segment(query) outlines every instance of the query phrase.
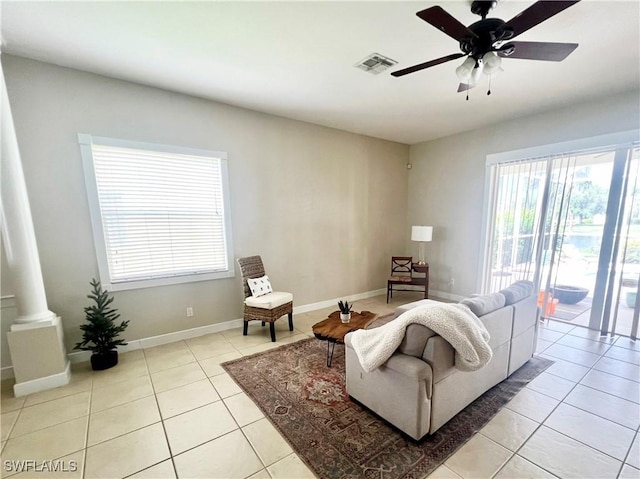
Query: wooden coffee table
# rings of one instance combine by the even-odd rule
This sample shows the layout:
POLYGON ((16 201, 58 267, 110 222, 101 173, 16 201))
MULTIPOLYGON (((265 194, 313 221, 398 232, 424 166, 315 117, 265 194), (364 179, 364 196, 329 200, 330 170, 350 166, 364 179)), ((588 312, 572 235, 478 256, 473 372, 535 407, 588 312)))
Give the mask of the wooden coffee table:
POLYGON ((315 336, 318 339, 327 341, 327 367, 331 367, 332 359, 336 343, 344 344, 344 339, 347 333, 361 329, 365 329, 378 315, 369 311, 356 312, 352 312, 349 323, 342 323, 339 311, 335 311, 329 315, 327 319, 313 325, 312 329, 315 336))

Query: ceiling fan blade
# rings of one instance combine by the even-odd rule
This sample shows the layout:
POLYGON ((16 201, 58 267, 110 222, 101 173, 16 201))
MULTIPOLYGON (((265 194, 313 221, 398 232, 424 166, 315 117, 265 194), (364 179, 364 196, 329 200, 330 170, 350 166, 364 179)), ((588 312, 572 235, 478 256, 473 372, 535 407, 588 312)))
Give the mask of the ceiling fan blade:
POLYGON ((513 46, 514 48, 512 53, 497 51, 498 55, 505 58, 511 58, 559 62, 563 60, 577 48, 579 44, 573 43, 534 42, 525 42, 515 41, 508 44, 513 46))
POLYGON ((466 37, 476 37, 478 36, 439 6, 434 6, 418 12, 415 14, 420 18, 459 42, 466 37))
POLYGON ((557 14, 581 0, 540 0, 521 12, 505 24, 502 29, 507 30, 511 30, 515 33, 509 38, 514 38, 519 35, 557 14))
POLYGON ((461 53, 456 53, 444 57, 426 62, 419 64, 400 70, 392 72, 391 75, 395 77, 399 77, 437 65, 465 56, 465 54, 461 53))

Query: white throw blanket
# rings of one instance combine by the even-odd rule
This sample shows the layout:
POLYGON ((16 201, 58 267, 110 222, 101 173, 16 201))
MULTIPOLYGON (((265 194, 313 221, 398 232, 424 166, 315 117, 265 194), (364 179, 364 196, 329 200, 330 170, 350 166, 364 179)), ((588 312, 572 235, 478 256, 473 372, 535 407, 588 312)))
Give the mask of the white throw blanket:
POLYGON ((350 333, 352 346, 356 353, 362 367, 366 372, 370 372, 385 363, 400 345, 404 337, 407 326, 415 323, 425 325, 450 343, 455 350, 455 367, 460 370, 467 371, 474 371, 486 366, 492 357, 492 351, 488 343, 490 336, 482 322, 470 310, 467 306, 459 304, 439 304, 435 303, 422 306, 407 311, 388 323, 378 328, 358 330, 350 333))

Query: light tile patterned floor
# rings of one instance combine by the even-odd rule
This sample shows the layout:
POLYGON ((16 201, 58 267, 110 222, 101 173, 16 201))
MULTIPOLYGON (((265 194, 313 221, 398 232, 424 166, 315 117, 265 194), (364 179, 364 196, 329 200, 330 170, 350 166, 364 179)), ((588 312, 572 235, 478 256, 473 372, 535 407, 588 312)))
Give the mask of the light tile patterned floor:
MULTIPOLYGON (((70 385, 21 398, 13 398, 10 382, 3 382, 1 410, 2 460, 61 459, 67 467, 77 463, 79 469, 54 476, 83 478, 125 477, 156 478, 197 477, 305 478, 313 475, 262 413, 220 367, 220 363, 312 336, 310 327, 336 308, 294 315, 294 332, 288 332, 286 319, 277 323, 277 343, 271 344, 268 330, 253 322, 246 338, 236 329, 121 355, 119 366, 108 371, 92 372, 87 364, 75 365, 70 385)), ((640 477, 640 345, 622 337, 602 338, 586 329, 555 322, 542 324, 537 353, 555 361, 554 365, 524 388, 490 423, 438 468, 430 478, 465 478, 640 477)), ((355 310, 370 310, 382 314, 417 298, 415 294, 401 293, 388 306, 383 296, 356 302, 355 310)), ((52 477, 48 473, 14 474, 5 468, 2 477, 52 477)))

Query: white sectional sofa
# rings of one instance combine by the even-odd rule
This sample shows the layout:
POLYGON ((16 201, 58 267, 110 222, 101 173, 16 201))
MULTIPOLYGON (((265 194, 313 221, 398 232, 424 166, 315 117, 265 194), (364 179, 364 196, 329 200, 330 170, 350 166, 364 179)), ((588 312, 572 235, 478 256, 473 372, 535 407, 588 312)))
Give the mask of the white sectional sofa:
MULTIPOLYGON (((488 365, 478 371, 468 372, 457 370, 454 363, 454 351, 450 344, 427 327, 412 323, 406 330, 403 342, 393 355, 384 365, 369 373, 363 371, 348 334, 345 339, 346 351, 346 381, 347 391, 350 396, 416 440, 428 434, 432 434, 470 403, 490 388, 505 379, 524 364, 534 353, 537 336, 538 314, 537 301, 531 282, 518 282, 498 293, 465 299, 461 303, 466 304, 481 320, 491 335, 489 343, 494 355, 488 365)), ((411 308, 417 307, 432 300, 422 300, 402 306, 396 310, 396 317, 411 308)))

